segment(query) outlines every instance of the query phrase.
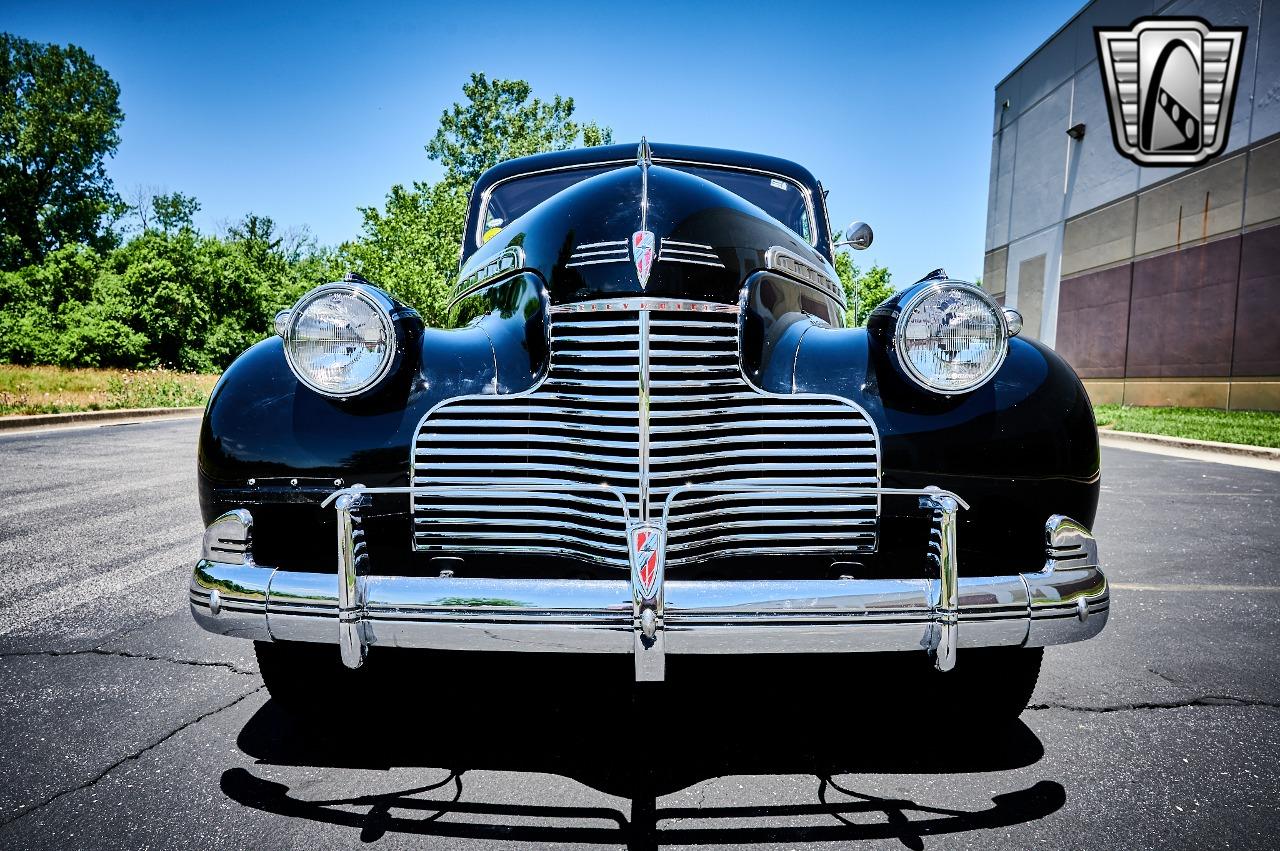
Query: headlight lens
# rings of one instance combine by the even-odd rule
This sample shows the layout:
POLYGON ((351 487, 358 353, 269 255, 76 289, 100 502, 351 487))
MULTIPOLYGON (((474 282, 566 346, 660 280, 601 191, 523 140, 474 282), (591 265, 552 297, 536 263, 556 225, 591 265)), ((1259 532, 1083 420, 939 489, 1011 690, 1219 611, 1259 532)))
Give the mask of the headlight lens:
POLYGON ((301 382, 319 393, 340 398, 351 396, 376 384, 385 374, 390 366, 395 348, 394 330, 389 313, 372 295, 348 284, 332 284, 316 289, 302 298, 290 313, 284 340, 285 355, 291 368, 301 382))
POLYGON ((955 394, 974 389, 988 380, 1000 366, 1007 352, 1008 329, 1001 311, 982 291, 972 285, 955 282, 943 282, 923 290, 908 301, 898 319, 895 342, 899 359, 909 376, 926 388, 944 394, 955 394))

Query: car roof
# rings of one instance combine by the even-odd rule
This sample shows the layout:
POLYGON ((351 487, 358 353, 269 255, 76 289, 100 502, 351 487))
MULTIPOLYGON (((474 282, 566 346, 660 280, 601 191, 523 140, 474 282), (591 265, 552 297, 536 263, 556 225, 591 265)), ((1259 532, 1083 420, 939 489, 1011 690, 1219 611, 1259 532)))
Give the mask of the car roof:
MULTIPOLYGON (((787 178, 805 187, 813 196, 818 251, 829 256, 830 236, 821 185, 809 170, 794 162, 773 156, 718 148, 664 143, 648 143, 653 163, 674 162, 710 165, 763 172, 787 178)), ((639 142, 576 148, 538 154, 507 160, 488 169, 478 179, 470 194, 467 213, 468 235, 489 189, 499 183, 510 178, 539 171, 611 163, 625 164, 637 161, 640 146, 639 142)), ((477 249, 471 239, 464 239, 461 256, 464 261, 477 249)))
MULTIPOLYGON (((640 143, 625 143, 572 149, 538 154, 505 161, 487 170, 477 181, 473 194, 478 195, 494 184, 513 176, 542 170, 603 163, 636 161, 640 143)), ((650 143, 651 156, 655 162, 669 160, 725 166, 770 172, 790 178, 817 193, 819 185, 812 173, 795 162, 772 156, 718 148, 664 143, 650 143)))

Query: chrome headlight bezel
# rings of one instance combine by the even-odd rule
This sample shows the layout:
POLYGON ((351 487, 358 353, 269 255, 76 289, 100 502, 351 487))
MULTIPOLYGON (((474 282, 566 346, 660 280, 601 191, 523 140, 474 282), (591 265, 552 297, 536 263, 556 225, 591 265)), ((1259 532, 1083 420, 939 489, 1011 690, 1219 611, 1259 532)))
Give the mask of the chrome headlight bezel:
POLYGON ((971 283, 947 279, 935 282, 920 289, 901 305, 896 321, 893 338, 896 359, 902 372, 915 383, 929 392, 947 396, 956 396, 972 392, 986 384, 999 370, 1007 356, 1011 334, 1007 319, 1002 308, 982 289, 971 283), (960 387, 940 383, 920 370, 906 354, 905 334, 907 326, 915 310, 924 302, 945 292, 957 290, 975 296, 983 302, 991 313, 999 333, 998 353, 980 377, 960 387))
POLYGON ((329 398, 344 400, 364 394, 377 387, 391 371, 395 361, 398 345, 396 330, 391 311, 392 305, 389 299, 376 289, 358 283, 336 282, 319 286, 303 295, 289 311, 282 337, 285 358, 291 371, 301 384, 313 391, 329 398), (294 348, 298 341, 297 328, 309 307, 317 301, 333 294, 339 294, 353 298, 372 308, 387 342, 386 350, 377 369, 364 381, 339 390, 317 383, 299 365, 295 358, 294 348))

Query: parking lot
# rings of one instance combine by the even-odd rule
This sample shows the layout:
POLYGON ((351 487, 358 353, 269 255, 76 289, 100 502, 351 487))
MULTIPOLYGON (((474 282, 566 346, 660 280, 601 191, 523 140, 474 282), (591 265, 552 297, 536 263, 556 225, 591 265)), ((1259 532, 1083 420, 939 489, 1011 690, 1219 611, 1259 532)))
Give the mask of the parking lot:
POLYGON ((423 657, 409 668, 393 710, 362 694, 317 691, 332 707, 325 725, 298 730, 271 704, 258 676, 250 644, 201 633, 187 611, 186 587, 201 531, 195 493, 194 449, 198 419, 0 436, 7 495, 0 525, 0 847, 336 847, 366 843, 452 847, 559 843, 607 847, 710 846, 977 848, 1273 847, 1280 820, 1280 669, 1270 655, 1280 641, 1279 472, 1107 448, 1097 534, 1113 589, 1111 623, 1096 641, 1050 649, 1032 707, 1014 727, 974 728, 949 721, 950 693, 920 693, 926 720, 906 723, 873 712, 884 682, 846 659, 735 661, 721 666, 671 666, 671 683, 634 695, 628 663, 423 657))

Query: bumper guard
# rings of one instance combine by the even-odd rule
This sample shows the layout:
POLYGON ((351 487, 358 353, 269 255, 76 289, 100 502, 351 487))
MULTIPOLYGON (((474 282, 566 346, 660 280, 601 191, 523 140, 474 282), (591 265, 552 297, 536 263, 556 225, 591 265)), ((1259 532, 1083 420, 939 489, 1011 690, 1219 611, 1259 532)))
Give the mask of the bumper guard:
MULTIPOLYGON (((957 577, 956 513, 967 506, 957 495, 938 489, 852 488, 848 494, 916 496, 934 518, 929 550, 938 570, 937 578, 744 581, 664 581, 661 558, 636 557, 646 533, 663 534, 673 500, 690 491, 746 492, 757 488, 736 483, 733 487, 694 484, 671 491, 660 523, 632 521, 624 494, 607 486, 581 485, 578 490, 611 490, 622 504, 632 556, 631 580, 570 580, 371 576, 359 514, 370 494, 439 494, 441 489, 351 487, 331 494, 324 504, 336 506, 339 574, 286 571, 257 565, 252 558, 252 516, 241 508, 219 517, 206 531, 203 558, 196 564, 190 588, 191 609, 199 625, 212 632, 254 639, 338 643, 344 664, 359 668, 370 645, 433 649, 634 654, 637 680, 663 680, 666 654, 863 652, 925 650, 940 671, 953 668, 958 647, 1054 645, 1087 639, 1101 632, 1109 614, 1109 591, 1091 532, 1067 516, 1053 515, 1046 524, 1046 561, 1038 570, 1009 576, 957 577)), ((496 488, 450 487, 449 494, 495 496, 496 488)), ((520 489, 574 490, 574 485, 519 485, 520 489)))

